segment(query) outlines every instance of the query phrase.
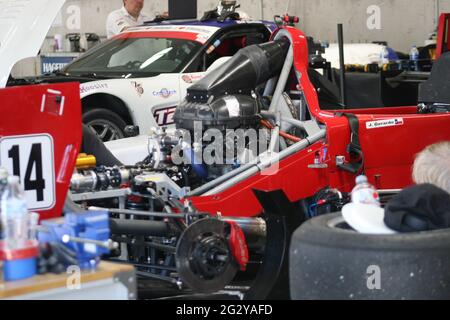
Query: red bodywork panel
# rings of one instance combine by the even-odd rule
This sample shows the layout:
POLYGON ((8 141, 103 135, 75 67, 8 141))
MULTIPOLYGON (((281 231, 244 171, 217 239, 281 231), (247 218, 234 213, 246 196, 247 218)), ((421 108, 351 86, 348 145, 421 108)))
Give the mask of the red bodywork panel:
MULTIPOLYGON (((30 161, 25 151, 20 151, 20 166, 34 168, 29 180, 37 180, 37 173, 40 162, 51 165, 53 181, 45 180, 45 187, 49 194, 53 192, 52 199, 44 209, 34 210, 40 213, 42 219, 46 219, 60 216, 62 211, 81 144, 81 108, 79 83, 68 83, 64 84, 40 85, 21 87, 13 87, 0 90, 0 100, 2 115, 0 130, 0 140, 19 141, 27 137, 44 137, 52 145, 49 152, 42 151, 42 154, 38 155, 36 162, 30 161)), ((10 148, 2 147, 1 153, 4 160, 0 166, 13 167, 14 158, 8 158, 10 148)), ((26 170, 20 170, 22 186, 26 175, 26 170)), ((18 151, 27 149, 26 143, 19 143, 18 151)), ((48 194, 46 192, 41 202, 46 202, 48 194)), ((44 176, 51 171, 45 170, 44 176)), ((37 191, 31 190, 32 195, 37 191)), ((39 198, 36 205, 39 206, 39 198)))
MULTIPOLYGON (((350 140, 350 128, 347 118, 336 116, 334 111, 321 111, 316 91, 308 77, 308 50, 306 38, 303 32, 291 27, 284 27, 290 34, 293 40, 295 70, 302 75, 298 88, 304 92, 311 113, 318 121, 326 126, 327 132, 326 140, 320 141, 280 162, 278 171, 275 175, 267 176, 258 174, 217 195, 193 197, 192 202, 199 210, 215 214, 219 211, 223 216, 251 217, 261 214, 262 208, 251 190, 256 189, 267 191, 283 190, 291 201, 297 201, 312 196, 323 188, 332 187, 345 192, 350 192, 355 183, 355 176, 336 167, 336 156, 344 156, 349 160, 349 155, 346 150, 350 140), (323 154, 326 147, 326 162, 328 169, 310 169, 307 165, 314 164, 315 153, 321 150, 323 154)), ((450 114, 431 114, 427 115, 417 114, 417 107, 400 107, 396 108, 362 109, 347 111, 356 115, 360 123, 360 141, 365 157, 365 172, 370 182, 380 189, 395 189, 407 187, 413 183, 411 179, 412 165, 415 155, 429 145, 441 141, 450 140, 450 114), (391 126, 382 125, 396 119, 400 120, 398 124, 391 126)))
POLYGON ((201 43, 204 43, 199 40, 199 33, 187 32, 182 32, 172 31, 174 32, 166 31, 144 31, 140 32, 134 32, 122 33, 114 37, 116 39, 122 39, 145 38, 152 38, 175 39, 180 39, 189 40, 201 43))

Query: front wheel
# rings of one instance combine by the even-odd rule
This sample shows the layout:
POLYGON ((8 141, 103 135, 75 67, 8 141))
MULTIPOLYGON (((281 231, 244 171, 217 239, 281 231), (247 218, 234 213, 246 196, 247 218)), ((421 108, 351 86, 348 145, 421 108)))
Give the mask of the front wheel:
POLYGON ((92 130, 96 133, 103 142, 111 141, 124 138, 125 137, 124 130, 127 124, 120 116, 115 113, 111 111, 106 109, 97 108, 88 111, 83 114, 83 122, 92 130))

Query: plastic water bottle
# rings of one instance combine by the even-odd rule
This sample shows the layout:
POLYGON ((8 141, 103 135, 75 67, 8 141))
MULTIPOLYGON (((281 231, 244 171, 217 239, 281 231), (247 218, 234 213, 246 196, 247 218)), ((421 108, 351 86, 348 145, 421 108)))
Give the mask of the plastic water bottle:
POLYGON ((379 196, 377 189, 372 185, 368 181, 367 177, 363 175, 356 177, 356 185, 353 189, 351 193, 351 198, 353 203, 373 205, 380 207, 380 203, 379 196))
POLYGON ((1 197, 1 212, 4 231, 4 239, 7 245, 11 249, 18 249, 24 247, 29 237, 29 229, 28 222, 29 219, 26 200, 24 192, 20 185, 19 177, 15 176, 10 176, 6 179, 8 183, 1 197))
POLYGON ((9 175, 8 171, 6 169, 2 168, 0 168, 0 239, 2 239, 4 238, 3 231, 4 230, 1 212, 1 197, 6 188, 8 184, 7 179, 9 175))
POLYGON ((380 55, 380 67, 384 67, 382 66, 389 64, 390 60, 389 57, 389 51, 387 47, 388 46, 383 46, 380 55))
POLYGON ((0 168, 0 197, 1 195, 5 189, 7 185, 8 181, 7 180, 9 175, 8 171, 4 168, 0 168))
POLYGON ((410 52, 409 57, 410 55, 410 60, 412 63, 412 70, 415 71, 419 71, 419 63, 418 65, 419 57, 419 51, 415 45, 411 48, 410 52))

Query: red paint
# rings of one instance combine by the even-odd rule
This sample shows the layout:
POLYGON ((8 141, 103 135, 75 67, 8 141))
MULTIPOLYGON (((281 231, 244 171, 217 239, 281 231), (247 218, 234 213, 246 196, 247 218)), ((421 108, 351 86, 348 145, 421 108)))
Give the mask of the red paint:
POLYGON ((227 223, 229 223, 230 227, 229 246, 230 244, 231 251, 237 262, 239 266, 241 271, 245 271, 249 262, 249 253, 244 234, 242 230, 236 222, 231 221, 227 223))
POLYGON ((122 33, 114 37, 116 39, 124 39, 147 38, 153 38, 174 39, 181 39, 195 41, 200 43, 204 43, 204 40, 199 40, 199 33, 172 31, 143 31, 141 32, 134 32, 122 33))
POLYGON ((64 84, 38 85, 22 87, 13 87, 0 90, 0 98, 2 110, 2 118, 0 128, 0 137, 29 135, 36 134, 48 134, 53 137, 54 147, 55 184, 56 188, 55 204, 52 209, 44 211, 38 211, 42 219, 46 219, 61 216, 62 211, 78 154, 80 149, 82 132, 81 127, 81 108, 79 83, 66 83, 64 84), (60 91, 65 98, 63 115, 61 116, 52 109, 51 103, 47 104, 50 108, 46 108, 45 112, 41 112, 41 103, 43 95, 47 93, 48 89, 60 91))
POLYGON ((39 254, 39 247, 37 242, 32 240, 28 240, 26 246, 22 248, 13 250, 9 249, 4 241, 0 241, 0 261, 7 261, 27 259, 37 257, 39 254))

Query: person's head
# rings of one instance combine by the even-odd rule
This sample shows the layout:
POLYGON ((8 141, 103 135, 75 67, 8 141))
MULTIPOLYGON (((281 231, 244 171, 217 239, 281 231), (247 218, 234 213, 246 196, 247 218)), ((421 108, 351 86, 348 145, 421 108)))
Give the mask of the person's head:
POLYGON ((442 142, 440 143, 434 144, 426 148, 418 154, 415 160, 413 168, 413 179, 416 184, 429 183, 435 185, 444 190, 450 193, 450 142, 442 142))
POLYGON ((138 17, 143 8, 144 4, 144 0, 123 0, 124 6, 130 15, 135 16, 133 17, 138 17))

